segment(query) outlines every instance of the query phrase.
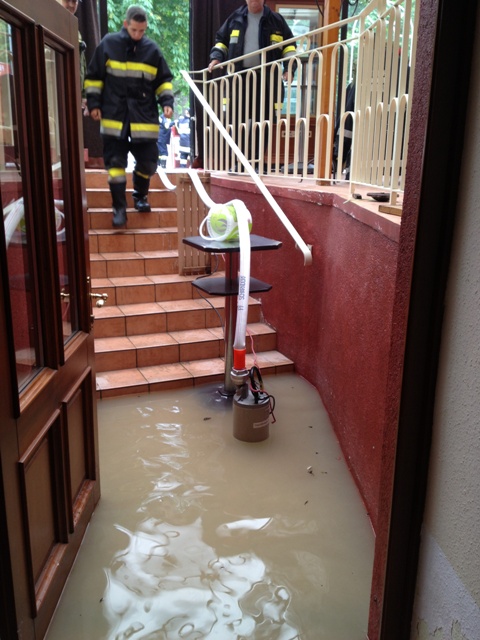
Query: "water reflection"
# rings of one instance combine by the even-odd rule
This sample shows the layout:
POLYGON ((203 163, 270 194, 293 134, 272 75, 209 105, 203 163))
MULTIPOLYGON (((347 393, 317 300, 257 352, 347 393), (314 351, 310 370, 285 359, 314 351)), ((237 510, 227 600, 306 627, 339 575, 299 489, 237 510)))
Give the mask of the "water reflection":
POLYGON ((316 392, 298 376, 288 374, 265 379, 269 392, 277 398, 276 422, 267 440, 254 444, 234 439, 231 403, 216 401, 211 388, 176 391, 99 402, 99 428, 102 495, 46 640, 179 640, 362 640, 366 635, 374 540, 367 516, 316 392))
MULTIPOLYGON (((291 595, 289 588, 275 577, 274 573, 255 552, 247 550, 251 543, 246 537, 243 552, 230 555, 218 555, 218 551, 204 540, 204 528, 210 526, 199 513, 209 512, 208 499, 213 498, 213 492, 202 476, 202 468, 195 466, 195 475, 189 462, 198 452, 184 437, 185 426, 178 422, 155 422, 151 428, 147 422, 142 427, 142 439, 156 439, 160 452, 150 456, 139 455, 146 474, 150 475, 152 488, 138 508, 139 512, 150 513, 160 511, 176 519, 149 517, 139 523, 134 532, 118 524, 114 525, 129 538, 127 546, 116 553, 110 567, 106 569, 107 585, 103 599, 104 610, 110 626, 109 638, 119 640, 130 638, 218 638, 224 640, 243 638, 293 639, 299 637, 294 617, 289 610, 291 595)), ((237 538, 253 533, 275 536, 295 535, 300 531, 315 533, 315 523, 290 523, 280 516, 259 518, 246 518, 220 524, 213 531, 219 539, 233 536, 237 538)), ((138 412, 148 418, 154 413, 144 409, 138 412)), ((225 470, 218 461, 217 472, 224 476, 225 470)), ((179 407, 170 407, 171 414, 180 413, 179 407)), ((222 440, 217 438, 217 445, 222 447, 222 440)))
POLYGON ((132 532, 122 529, 129 539, 128 547, 116 554, 112 565, 107 571, 107 586, 103 601, 110 628, 109 638, 119 640, 138 636, 144 638, 172 638, 236 640, 240 638, 271 639, 293 639, 299 637, 294 616, 289 609, 291 594, 287 586, 278 581, 262 559, 252 551, 229 556, 218 556, 214 548, 203 541, 203 527, 201 517, 183 527, 151 518, 142 523, 137 531, 132 532))

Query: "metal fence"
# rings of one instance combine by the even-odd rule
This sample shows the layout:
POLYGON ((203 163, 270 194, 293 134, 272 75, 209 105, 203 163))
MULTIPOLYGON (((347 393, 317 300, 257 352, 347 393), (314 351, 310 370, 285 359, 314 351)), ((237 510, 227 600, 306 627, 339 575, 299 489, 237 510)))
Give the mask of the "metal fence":
POLYGON ((242 57, 218 65, 212 75, 206 70, 189 74, 217 118, 204 115, 203 138, 203 160, 205 170, 243 173, 245 169, 217 126, 217 119, 258 174, 299 177, 327 183, 349 183, 354 191, 357 185, 371 186, 388 192, 391 201, 403 190, 411 103, 408 91, 413 85, 415 50, 415 15, 411 0, 400 0, 394 3, 383 0, 373 0, 359 15, 306 33, 294 39, 296 50, 292 56, 280 62, 267 63, 267 54, 274 46, 261 50, 261 64, 253 68, 234 71, 242 62, 242 57), (289 80, 282 79, 286 70, 289 80))

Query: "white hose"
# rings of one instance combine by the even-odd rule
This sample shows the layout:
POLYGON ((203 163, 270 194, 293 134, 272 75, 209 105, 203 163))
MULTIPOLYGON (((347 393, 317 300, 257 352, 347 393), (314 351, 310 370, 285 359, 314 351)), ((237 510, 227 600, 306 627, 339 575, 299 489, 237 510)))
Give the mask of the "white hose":
POLYGON ((234 204, 237 217, 239 234, 240 256, 238 283, 237 310, 237 317, 235 334, 233 348, 239 350, 245 350, 246 334, 250 280, 250 268, 251 248, 249 223, 251 219, 250 213, 243 202, 239 200, 234 200, 226 204, 234 204))
POLYGON ((21 198, 11 203, 4 208, 4 221, 6 241, 6 246, 8 247, 15 231, 23 218, 24 218, 24 209, 23 196, 21 198))
POLYGON ((172 183, 169 179, 166 172, 165 171, 162 166, 158 166, 157 169, 157 173, 166 189, 170 191, 174 191, 176 189, 177 185, 172 183))
POLYGON ((203 239, 210 240, 214 240, 218 242, 228 241, 232 241, 238 238, 238 225, 235 207, 230 203, 223 205, 214 205, 210 210, 208 214, 199 225, 199 234, 203 239), (204 227, 206 227, 208 233, 205 234, 204 227))
POLYGON ((212 207, 207 216, 199 226, 199 235, 206 240, 227 241, 236 239, 238 230, 239 252, 240 256, 239 265, 236 322, 233 350, 234 370, 245 370, 247 317, 248 313, 248 303, 250 291, 250 265, 251 251, 250 232, 252 221, 252 217, 246 206, 241 200, 236 199, 220 205, 211 201, 212 207), (203 229, 206 224, 209 235, 204 234, 203 229))

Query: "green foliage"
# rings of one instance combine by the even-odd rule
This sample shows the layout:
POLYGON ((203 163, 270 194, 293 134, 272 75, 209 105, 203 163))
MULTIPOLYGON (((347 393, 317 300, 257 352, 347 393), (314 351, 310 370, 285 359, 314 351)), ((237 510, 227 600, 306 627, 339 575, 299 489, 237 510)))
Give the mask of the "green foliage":
POLYGON ((8 64, 8 63, 11 62, 12 56, 11 28, 10 25, 2 20, 0 20, 0 62, 8 64))
POLYGON ((185 107, 189 106, 189 92, 188 87, 182 77, 179 70, 189 70, 189 14, 190 0, 175 0, 175 2, 167 2, 163 0, 142 0, 136 3, 135 0, 108 0, 107 8, 108 14, 108 26, 109 32, 119 31, 123 24, 128 7, 133 4, 138 4, 144 8, 148 17, 148 24, 147 35, 158 44, 174 76, 175 108, 176 113, 180 114, 185 107))

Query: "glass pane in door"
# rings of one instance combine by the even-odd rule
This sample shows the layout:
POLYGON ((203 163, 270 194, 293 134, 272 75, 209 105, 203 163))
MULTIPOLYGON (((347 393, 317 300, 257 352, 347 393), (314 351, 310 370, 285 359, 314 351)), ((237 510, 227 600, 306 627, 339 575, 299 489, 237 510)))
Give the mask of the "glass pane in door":
POLYGON ((0 187, 6 245, 6 254, 13 332, 13 338, 18 386, 21 390, 40 368, 40 353, 39 330, 36 320, 37 316, 32 264, 31 234, 25 210, 21 160, 19 152, 17 105, 15 93, 15 58, 13 44, 14 31, 10 25, 0 19, 0 187))
POLYGON ((70 225, 69 207, 65 192, 64 169, 62 162, 62 119, 64 115, 60 100, 59 83, 61 76, 59 72, 57 53, 51 47, 45 46, 45 53, 50 149, 52 168, 53 189, 59 276, 64 342, 68 341, 78 327, 76 319, 76 302, 73 297, 75 292, 72 277, 72 263, 67 244, 70 225))

